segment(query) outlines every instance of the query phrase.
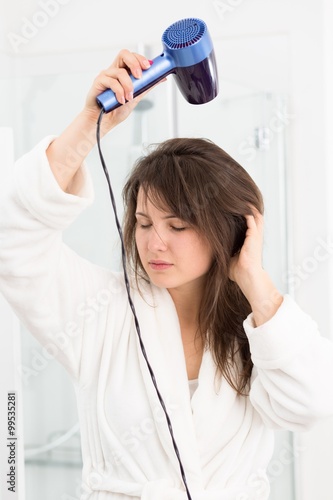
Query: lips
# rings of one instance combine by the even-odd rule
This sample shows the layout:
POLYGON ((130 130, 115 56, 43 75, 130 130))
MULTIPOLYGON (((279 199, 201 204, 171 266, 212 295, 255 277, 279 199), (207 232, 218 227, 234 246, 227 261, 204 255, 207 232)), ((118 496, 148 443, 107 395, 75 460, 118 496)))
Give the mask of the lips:
POLYGON ((165 270, 170 268, 174 265, 170 263, 165 261, 159 260, 152 260, 150 261, 149 262, 149 266, 154 270, 165 270))

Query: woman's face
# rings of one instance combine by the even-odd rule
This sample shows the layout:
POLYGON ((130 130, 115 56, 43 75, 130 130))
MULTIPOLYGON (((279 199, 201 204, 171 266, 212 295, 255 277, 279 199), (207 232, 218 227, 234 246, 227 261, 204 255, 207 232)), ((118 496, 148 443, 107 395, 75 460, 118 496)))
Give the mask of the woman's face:
POLYGON ((192 286, 196 288, 202 284, 212 264, 212 251, 208 242, 193 227, 179 219, 167 210, 161 210, 151 203, 140 187, 138 195, 136 214, 137 222, 135 235, 138 252, 143 266, 152 283, 157 286, 169 289, 184 287, 190 290, 192 286))

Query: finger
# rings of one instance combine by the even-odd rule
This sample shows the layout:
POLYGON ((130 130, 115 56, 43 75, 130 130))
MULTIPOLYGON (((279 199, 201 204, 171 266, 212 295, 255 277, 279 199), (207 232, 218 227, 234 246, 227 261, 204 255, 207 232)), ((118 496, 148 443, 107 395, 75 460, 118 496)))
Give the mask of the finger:
POLYGON ((142 75, 142 70, 150 68, 150 62, 143 56, 124 49, 118 55, 116 60, 104 73, 99 80, 107 87, 114 91, 118 101, 122 104, 133 99, 133 82, 129 75, 131 74, 136 78, 140 78, 142 75), (107 78, 111 79, 108 82, 107 78))
POLYGON ((263 215, 256 207, 252 206, 251 207, 252 213, 250 214, 245 215, 247 222, 251 224, 251 221, 253 221, 258 228, 262 226, 263 224, 263 215))
POLYGON ((246 214, 245 217, 247 224, 248 229, 256 229, 257 227, 256 221, 254 215, 250 214, 246 214))
POLYGON ((142 75, 142 70, 148 69, 150 67, 150 63, 148 59, 142 55, 123 49, 118 55, 116 61, 116 65, 121 68, 127 68, 131 74, 136 78, 140 78, 142 75))
POLYGON ((159 82, 158 82, 152 87, 146 90, 140 94, 135 97, 130 101, 125 103, 126 108, 130 110, 133 110, 141 100, 145 98, 150 91, 161 83, 167 80, 165 77, 164 79, 159 82))
POLYGON ((142 71, 149 69, 152 63, 152 61, 147 59, 145 56, 135 53, 133 53, 139 62, 140 66, 139 77, 143 76, 142 75, 142 71), (140 73, 141 71, 141 75, 140 73))
POLYGON ((254 218, 259 220, 259 219, 263 217, 263 215, 261 211, 256 207, 254 205, 250 204, 249 208, 250 210, 250 214, 248 215, 252 215, 254 218))
POLYGON ((153 89, 168 79, 164 78, 162 80, 156 83, 151 87, 133 98, 133 87, 132 80, 129 89, 126 93, 125 88, 125 86, 121 86, 117 85, 117 82, 113 82, 112 85, 113 85, 112 89, 115 93, 118 101, 122 104, 128 104, 132 102, 136 105, 139 102, 153 89), (126 101, 122 99, 124 99, 124 95, 125 95, 126 101), (124 90, 125 94, 123 92, 124 90))
POLYGON ((258 230, 258 231, 262 232, 263 231, 264 223, 264 219, 263 214, 262 214, 257 210, 256 210, 253 216, 256 226, 258 230))
POLYGON ((95 88, 94 93, 97 95, 108 89, 110 89, 114 92, 119 103, 124 104, 125 102, 125 96, 130 94, 132 90, 133 86, 132 82, 128 75, 127 71, 124 69, 119 69, 115 70, 113 67, 113 70, 108 69, 101 73, 96 79, 94 84, 95 88), (122 71, 124 74, 120 75, 122 71))
POLYGON ((133 100, 133 83, 129 75, 127 70, 124 68, 118 68, 110 67, 101 74, 98 79, 97 85, 102 86, 102 91, 106 89, 111 89, 116 95, 118 102, 124 104, 126 100, 133 100))

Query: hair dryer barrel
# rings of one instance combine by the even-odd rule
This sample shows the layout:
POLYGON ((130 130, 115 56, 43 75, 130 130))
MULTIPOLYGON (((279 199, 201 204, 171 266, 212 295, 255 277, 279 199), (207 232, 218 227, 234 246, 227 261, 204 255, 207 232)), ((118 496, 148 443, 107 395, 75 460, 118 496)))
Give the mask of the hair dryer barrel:
MULTIPOLYGON (((175 75, 177 85, 187 101, 192 104, 203 104, 215 98, 218 93, 218 81, 217 70, 213 45, 205 23, 199 19, 185 19, 175 23, 166 29, 162 37, 163 53, 154 59, 150 68, 144 71, 141 78, 137 79, 131 76, 133 83, 133 93, 135 97, 147 90, 170 74, 175 75)), ((113 91, 109 89, 105 91, 97 97, 98 104, 108 113, 121 105, 117 100, 113 91)))

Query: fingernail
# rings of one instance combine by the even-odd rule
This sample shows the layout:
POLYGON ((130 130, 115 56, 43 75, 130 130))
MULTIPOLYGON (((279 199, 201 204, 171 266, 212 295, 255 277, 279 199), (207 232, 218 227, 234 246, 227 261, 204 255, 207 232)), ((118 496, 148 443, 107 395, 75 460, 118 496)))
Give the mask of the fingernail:
POLYGON ((134 100, 133 99, 133 92, 129 92, 129 94, 128 92, 126 96, 127 100, 128 101, 134 100))
POLYGON ((153 60, 148 60, 149 64, 152 65, 153 64, 153 60))
POLYGON ((149 68, 151 64, 149 60, 145 59, 142 61, 142 65, 146 68, 149 68))

